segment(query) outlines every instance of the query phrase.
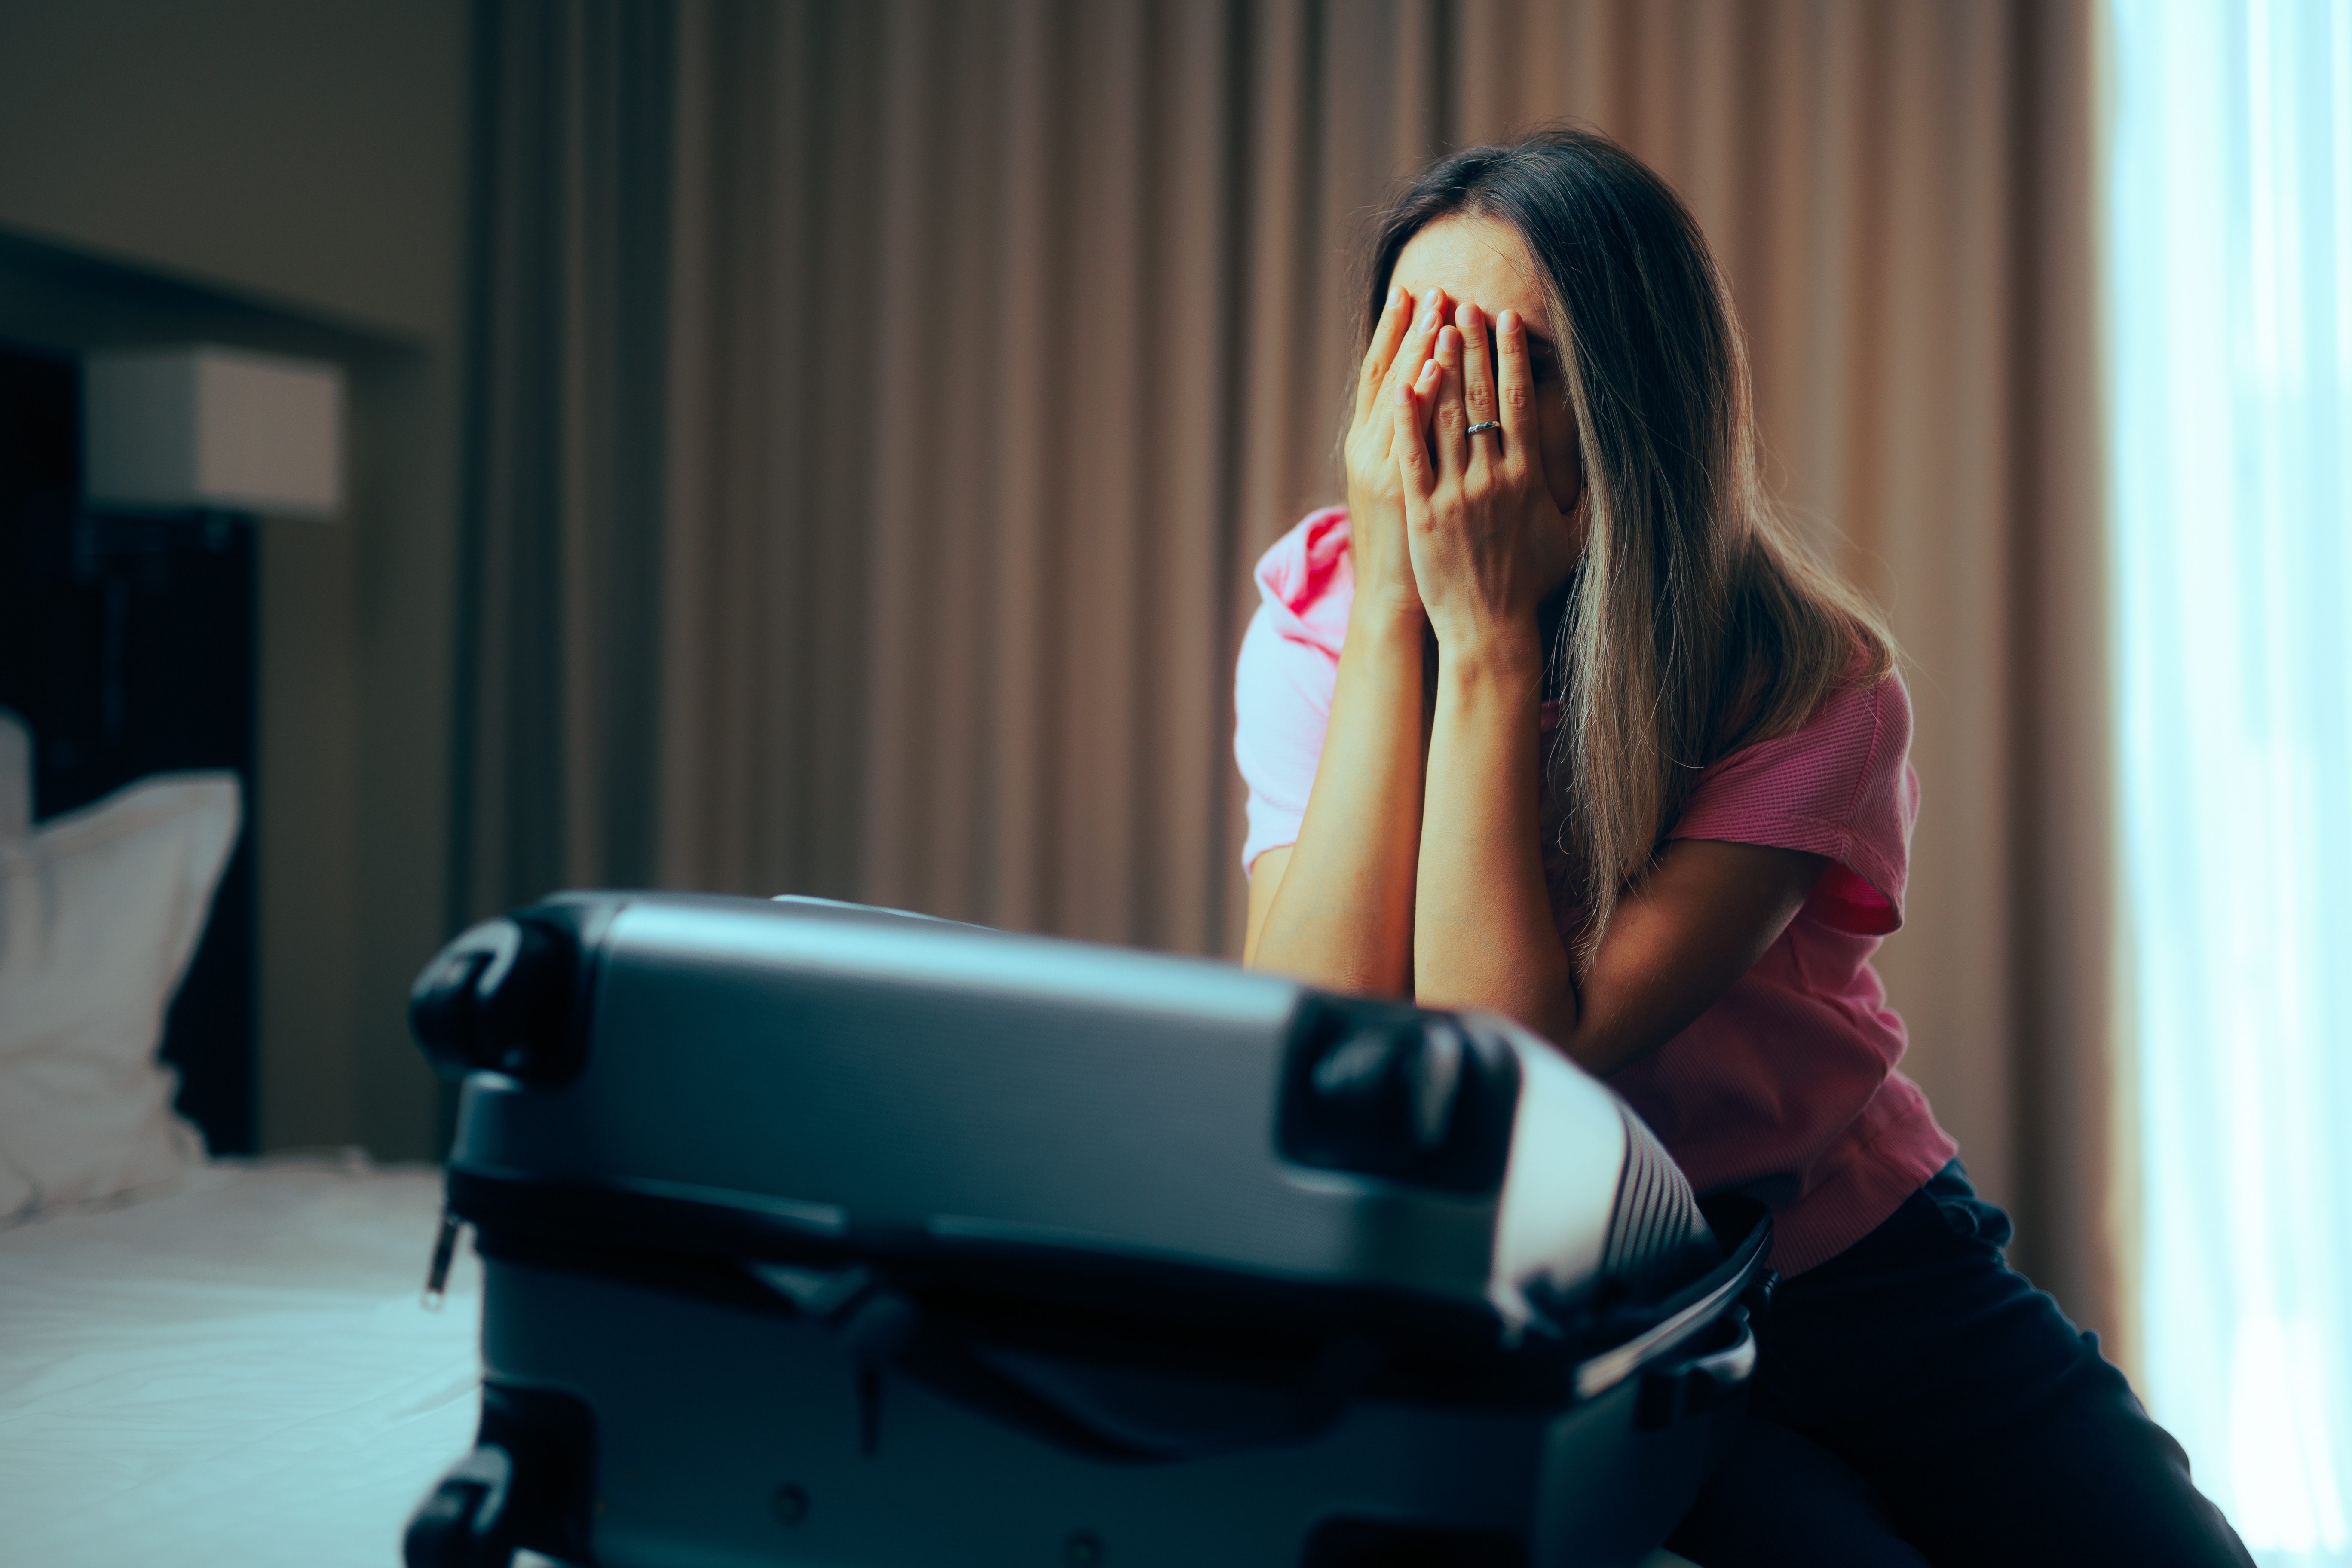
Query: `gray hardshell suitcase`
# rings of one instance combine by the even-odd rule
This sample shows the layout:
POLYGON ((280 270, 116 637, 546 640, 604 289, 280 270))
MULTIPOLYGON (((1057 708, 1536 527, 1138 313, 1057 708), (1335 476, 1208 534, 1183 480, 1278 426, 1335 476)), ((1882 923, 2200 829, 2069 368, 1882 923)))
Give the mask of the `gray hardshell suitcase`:
POLYGON ((518 1548, 606 1568, 665 1565, 1132 1565, 1612 1564, 1635 1562, 1669 1532, 1729 1437, 1756 1355, 1747 1311, 1768 1288, 1769 1217, 1738 1199, 1702 1207, 1640 1120, 1558 1052, 1505 1020, 1339 996, 1227 964, 1036 938, 818 900, 585 893, 562 896, 464 932, 419 977, 411 1021, 436 1064, 465 1076, 439 1269, 462 1223, 486 1261, 479 1443, 420 1504, 406 1538, 409 1568, 508 1563, 518 1548))

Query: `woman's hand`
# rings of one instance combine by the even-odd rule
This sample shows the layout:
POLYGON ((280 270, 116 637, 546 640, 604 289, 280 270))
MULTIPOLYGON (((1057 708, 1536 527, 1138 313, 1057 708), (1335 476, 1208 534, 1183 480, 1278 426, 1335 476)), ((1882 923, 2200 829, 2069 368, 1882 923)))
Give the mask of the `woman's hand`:
POLYGON ((1391 405, 1412 571, 1441 652, 1416 867, 1412 959, 1416 998, 1425 1006, 1491 1006, 1546 1032, 1574 1028, 1577 995, 1570 954, 1554 923, 1539 856, 1538 713, 1544 684, 1538 605, 1573 568, 1577 538, 1545 482, 1527 335, 1517 311, 1506 310, 1498 321, 1500 386, 1490 370, 1485 313, 1466 301, 1438 337, 1435 359, 1391 405), (1470 435, 1468 426, 1492 422, 1502 427, 1470 435))
POLYGON ((1419 300, 1402 289, 1392 288, 1361 365, 1354 413, 1344 450, 1357 607, 1420 624, 1422 609, 1406 541, 1405 506, 1395 447, 1402 426, 1390 411, 1401 392, 1409 397, 1414 379, 1423 374, 1441 330, 1446 302, 1442 289, 1433 289, 1419 300))
POLYGON ((1547 484, 1538 443, 1534 379, 1524 322, 1516 310, 1505 310, 1495 325, 1500 378, 1490 364, 1486 319, 1476 304, 1463 302, 1454 325, 1439 329, 1433 359, 1419 367, 1413 381, 1399 384, 1390 401, 1391 437, 1414 583, 1442 650, 1466 653, 1505 637, 1523 640, 1535 633, 1539 602, 1569 576, 1582 544, 1580 532, 1559 509, 1547 484), (1500 426, 1471 436, 1471 426, 1500 426))
POLYGON ((1316 776, 1296 845, 1260 856, 1253 868, 1244 962, 1294 974, 1328 989, 1386 995, 1410 994, 1415 864, 1423 800, 1424 619, 1408 549, 1391 400, 1425 364, 1442 324, 1443 295, 1433 288, 1417 302, 1407 290, 1392 289, 1362 364, 1346 453, 1355 592, 1316 776))

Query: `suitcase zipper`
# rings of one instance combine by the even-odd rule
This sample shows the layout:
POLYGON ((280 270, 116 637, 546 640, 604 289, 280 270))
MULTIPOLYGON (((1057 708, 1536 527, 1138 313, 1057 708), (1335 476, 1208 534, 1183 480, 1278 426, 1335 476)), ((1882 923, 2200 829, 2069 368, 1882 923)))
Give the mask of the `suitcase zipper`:
POLYGON ((425 1310, 436 1312, 442 1310, 446 1300, 447 1280, 452 1268, 456 1248, 466 1222, 444 1208, 422 1298, 422 1305, 425 1310))

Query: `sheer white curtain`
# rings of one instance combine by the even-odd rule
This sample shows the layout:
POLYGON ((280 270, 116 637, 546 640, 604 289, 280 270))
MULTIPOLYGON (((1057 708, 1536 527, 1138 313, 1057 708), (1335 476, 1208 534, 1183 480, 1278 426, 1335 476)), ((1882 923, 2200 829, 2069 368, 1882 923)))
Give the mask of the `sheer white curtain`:
POLYGON ((2133 949, 2142 1130, 2145 1367, 2154 1411, 2189 1447, 2197 1473, 2265 1564, 2352 1564, 2352 0, 2116 0, 2109 293, 2121 647, 2125 860, 2133 949))

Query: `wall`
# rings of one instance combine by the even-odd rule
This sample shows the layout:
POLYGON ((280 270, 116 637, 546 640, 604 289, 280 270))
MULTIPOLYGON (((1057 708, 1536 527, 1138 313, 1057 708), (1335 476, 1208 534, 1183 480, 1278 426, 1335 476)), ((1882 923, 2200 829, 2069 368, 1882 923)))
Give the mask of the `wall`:
POLYGON ((57 347, 200 337, 339 358, 352 373, 353 461, 349 516, 332 524, 265 523, 261 551, 260 750, 256 822, 260 878, 261 1135, 265 1148, 361 1142, 385 1158, 427 1155, 435 1131, 435 1087, 406 1039, 401 1010, 408 977, 443 934, 448 645, 463 290, 469 32, 464 0, 213 0, 200 7, 152 0, 0 0, 0 335, 57 347))

